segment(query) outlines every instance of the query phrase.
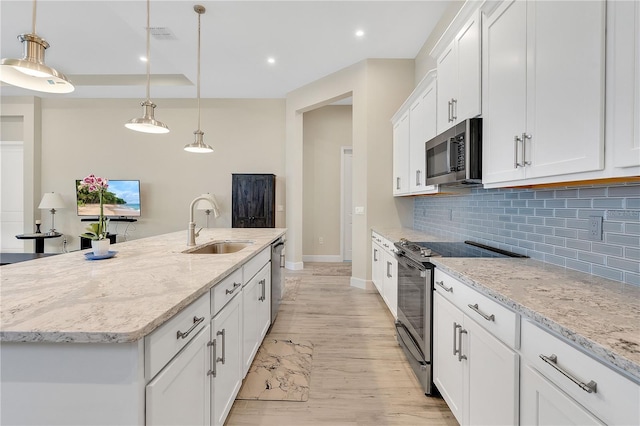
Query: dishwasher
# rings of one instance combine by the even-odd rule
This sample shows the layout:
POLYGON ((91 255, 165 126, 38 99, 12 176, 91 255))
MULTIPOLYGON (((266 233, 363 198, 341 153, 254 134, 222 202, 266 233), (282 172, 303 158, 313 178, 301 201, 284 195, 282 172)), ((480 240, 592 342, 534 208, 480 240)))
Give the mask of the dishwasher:
POLYGON ((282 298, 284 287, 284 277, 285 257, 284 250, 286 241, 283 236, 272 243, 271 248, 271 324, 273 324, 276 318, 282 298))

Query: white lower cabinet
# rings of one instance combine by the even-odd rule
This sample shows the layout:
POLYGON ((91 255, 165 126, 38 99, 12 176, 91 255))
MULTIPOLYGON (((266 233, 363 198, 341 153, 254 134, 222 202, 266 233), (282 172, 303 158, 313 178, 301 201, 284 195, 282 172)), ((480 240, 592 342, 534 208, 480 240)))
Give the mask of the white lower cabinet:
POLYGON ((521 371, 521 406, 520 421, 521 425, 555 426, 560 425, 604 425, 604 424, 549 381, 528 364, 523 364, 521 371))
POLYGON ((242 377, 246 375, 268 329, 270 325, 271 315, 270 303, 271 299, 271 264, 268 263, 252 278, 248 282, 243 289, 242 295, 243 327, 243 366, 242 377))
POLYGON ((382 249, 380 245, 376 242, 375 236, 372 239, 372 280, 378 292, 382 295, 383 291, 383 270, 382 249))
POLYGON ((433 347, 434 382, 459 423, 465 425, 515 425, 518 420, 518 377, 519 355, 491 334, 436 291, 434 295, 434 316, 433 347))
POLYGON ((213 344, 213 365, 211 374, 212 386, 211 425, 223 425, 242 383, 242 327, 241 304, 242 299, 241 295, 236 295, 211 321, 211 340, 213 344))
POLYGON ((210 397, 211 387, 208 373, 210 366, 211 353, 208 343, 210 339, 210 327, 208 323, 158 375, 146 385, 146 425, 150 426, 163 425, 201 425, 205 426, 210 424, 211 401, 210 397))
POLYGON ((398 278, 397 276, 398 264, 393 251, 394 247, 393 243, 375 232, 372 232, 372 280, 378 291, 387 305, 394 317, 397 318, 397 304, 398 278))

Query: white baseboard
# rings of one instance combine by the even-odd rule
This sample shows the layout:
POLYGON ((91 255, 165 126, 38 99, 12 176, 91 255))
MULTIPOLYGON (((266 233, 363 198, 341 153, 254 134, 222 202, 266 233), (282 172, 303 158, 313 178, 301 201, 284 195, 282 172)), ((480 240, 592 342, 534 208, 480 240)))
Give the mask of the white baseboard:
POLYGON ((339 255, 303 255, 302 258, 303 262, 341 262, 343 261, 341 256, 339 255))
POLYGON ((295 262, 285 261, 285 268, 289 270, 302 270, 304 267, 304 263, 302 262, 295 262))
POLYGON ((368 290, 377 289, 371 280, 367 280, 355 277, 351 277, 350 282, 350 286, 358 288, 365 290, 368 290))

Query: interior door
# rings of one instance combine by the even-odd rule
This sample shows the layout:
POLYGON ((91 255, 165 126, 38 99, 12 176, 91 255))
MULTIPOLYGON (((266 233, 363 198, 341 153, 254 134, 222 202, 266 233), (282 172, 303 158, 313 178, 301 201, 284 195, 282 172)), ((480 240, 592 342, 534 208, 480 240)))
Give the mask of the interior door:
POLYGON ((25 233, 24 227, 23 214, 24 209, 23 172, 23 161, 24 151, 23 142, 18 141, 14 142, 0 142, 0 161, 1 165, 0 172, 0 202, 1 210, 0 215, 1 219, 0 224, 0 228, 2 233, 0 237, 1 245, 1 251, 7 253, 20 253, 25 251, 24 244, 24 240, 19 240, 14 236, 25 233))

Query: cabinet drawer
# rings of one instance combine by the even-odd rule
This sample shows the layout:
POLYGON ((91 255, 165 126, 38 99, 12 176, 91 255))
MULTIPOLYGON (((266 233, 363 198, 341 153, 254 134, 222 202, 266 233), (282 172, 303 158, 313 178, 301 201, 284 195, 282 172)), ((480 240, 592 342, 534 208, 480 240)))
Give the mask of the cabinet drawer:
POLYGON ((640 424, 640 410, 637 405, 640 400, 640 386, 598 361, 592 358, 563 340, 542 329, 530 321, 523 321, 521 334, 522 342, 521 352, 528 362, 540 373, 596 416, 607 424, 640 424), (588 385, 592 380, 595 384, 595 388, 592 392, 588 392, 588 385), (541 356, 548 357, 546 363, 541 356), (555 362, 548 358, 555 358, 555 362))
POLYGON ((215 316, 236 294, 240 293, 243 280, 243 272, 241 267, 219 283, 214 286, 211 291, 211 315, 215 316))
POLYGON ((202 329, 207 325, 211 318, 210 311, 210 307, 209 294, 207 293, 191 304, 149 335, 145 337, 145 379, 150 380, 202 329))
POLYGON ((265 264, 269 262, 271 258, 271 251, 270 247, 267 247, 254 257, 247 262, 243 267, 244 277, 244 283, 248 283, 252 278, 255 274, 263 268, 265 264))
POLYGON ((519 315, 495 301, 473 289, 455 278, 436 268, 434 272, 434 286, 435 290, 453 303, 467 316, 475 321, 499 339, 512 348, 518 348, 519 315))

